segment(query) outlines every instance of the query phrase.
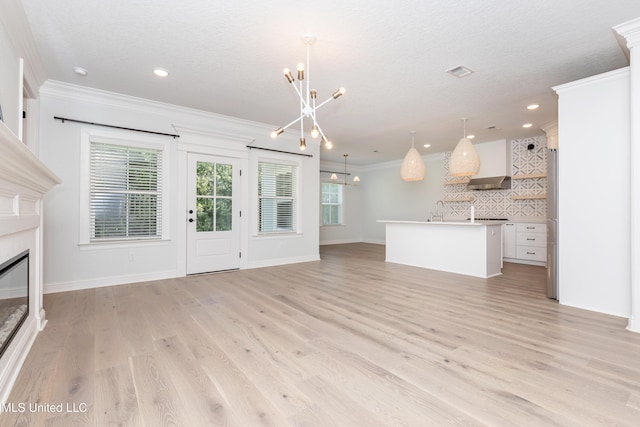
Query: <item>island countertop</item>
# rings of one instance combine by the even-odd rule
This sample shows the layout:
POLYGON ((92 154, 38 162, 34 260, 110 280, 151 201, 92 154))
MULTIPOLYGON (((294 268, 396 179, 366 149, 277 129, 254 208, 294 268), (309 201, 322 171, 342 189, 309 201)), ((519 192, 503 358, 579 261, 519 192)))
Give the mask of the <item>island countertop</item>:
POLYGON ((473 223, 469 220, 458 220, 436 221, 421 221, 399 220, 377 220, 377 222, 382 223, 405 224, 435 225, 450 225, 473 226, 500 225, 510 222, 506 220, 495 220, 487 221, 475 220, 473 223))
POLYGON ((487 278, 501 274, 502 264, 502 225, 508 221, 441 221, 421 221, 377 220, 386 225, 386 261, 402 264, 462 274, 478 277, 487 278))

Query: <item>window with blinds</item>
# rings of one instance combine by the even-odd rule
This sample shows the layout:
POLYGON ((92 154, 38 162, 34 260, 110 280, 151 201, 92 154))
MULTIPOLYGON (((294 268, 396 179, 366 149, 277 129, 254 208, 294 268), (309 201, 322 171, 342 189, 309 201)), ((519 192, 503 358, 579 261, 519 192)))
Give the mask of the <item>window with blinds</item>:
POLYGON ((258 232, 265 233, 296 232, 297 190, 296 180, 297 176, 297 166, 264 162, 258 162, 258 232))
POLYGON ((92 142, 90 148, 90 241, 160 239, 162 234, 162 150, 92 142))
POLYGON ((343 186, 342 184, 328 183, 322 183, 322 197, 321 201, 322 209, 322 225, 342 225, 342 212, 343 186))

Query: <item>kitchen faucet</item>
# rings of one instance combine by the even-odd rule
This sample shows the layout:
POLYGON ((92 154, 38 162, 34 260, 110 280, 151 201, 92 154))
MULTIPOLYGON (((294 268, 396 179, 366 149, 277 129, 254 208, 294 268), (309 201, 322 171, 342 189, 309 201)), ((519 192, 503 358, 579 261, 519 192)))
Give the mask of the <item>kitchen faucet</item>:
POLYGON ((434 219, 438 219, 441 222, 443 222, 444 210, 444 204, 443 200, 439 200, 436 202, 435 209, 435 213, 433 212, 430 213, 430 221, 434 221, 434 219), (442 211, 439 210, 439 206, 441 206, 442 210, 442 211))

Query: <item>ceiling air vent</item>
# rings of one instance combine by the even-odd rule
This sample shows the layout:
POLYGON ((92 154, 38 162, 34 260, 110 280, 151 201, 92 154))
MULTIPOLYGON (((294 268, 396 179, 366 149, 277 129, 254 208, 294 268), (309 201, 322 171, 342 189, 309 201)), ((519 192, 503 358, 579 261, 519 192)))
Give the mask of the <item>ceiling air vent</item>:
POLYGON ((456 77, 460 78, 465 77, 473 73, 474 71, 462 65, 458 65, 458 66, 452 68, 446 71, 448 73, 456 77))

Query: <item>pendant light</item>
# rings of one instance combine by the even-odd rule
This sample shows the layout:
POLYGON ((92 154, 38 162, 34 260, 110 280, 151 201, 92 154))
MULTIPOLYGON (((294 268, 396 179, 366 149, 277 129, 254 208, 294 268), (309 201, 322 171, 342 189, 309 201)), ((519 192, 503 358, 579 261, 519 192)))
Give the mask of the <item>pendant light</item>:
POLYGON ((359 175, 354 176, 353 183, 347 183, 347 176, 351 174, 347 172, 347 162, 348 154, 343 154, 344 160, 344 172, 335 172, 324 170, 320 170, 320 172, 331 173, 330 180, 336 182, 338 181, 338 174, 343 175, 343 181, 341 184, 345 186, 350 185, 358 185, 360 181, 359 175))
POLYGON ((471 176, 477 174, 480 166, 480 160, 478 154, 470 140, 466 136, 466 118, 463 118, 463 137, 458 143, 452 153, 449 163, 449 171, 451 176, 471 176))
POLYGON ((405 181, 419 181, 424 179, 426 170, 425 164, 418 151, 414 148, 415 138, 415 131, 411 131, 412 139, 412 146, 406 155, 402 163, 400 171, 401 178, 405 181))

